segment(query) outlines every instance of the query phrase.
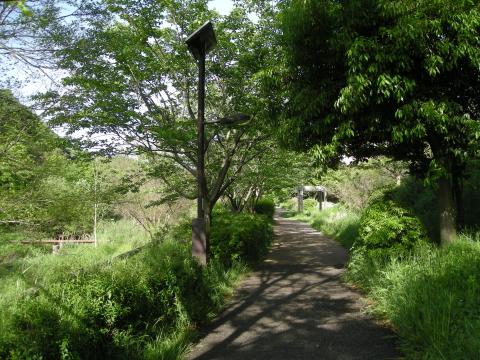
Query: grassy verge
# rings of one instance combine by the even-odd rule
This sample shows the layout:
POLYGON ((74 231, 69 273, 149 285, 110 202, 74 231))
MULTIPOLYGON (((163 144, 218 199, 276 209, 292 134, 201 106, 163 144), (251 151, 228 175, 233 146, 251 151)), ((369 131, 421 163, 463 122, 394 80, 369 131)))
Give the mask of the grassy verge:
MULTIPOLYGON (((257 242, 259 251, 268 247, 272 238, 271 225, 265 217, 253 215, 224 215, 212 225, 212 251, 218 255, 204 269, 190 256, 189 227, 185 226, 175 229, 166 241, 147 245, 141 252, 129 258, 112 261, 103 261, 116 254, 119 249, 126 250, 117 236, 105 237, 98 249, 83 247, 65 249, 64 256, 44 255, 22 258, 20 267, 14 269, 0 281, 0 358, 11 359, 32 359, 49 358, 76 359, 80 358, 99 359, 107 358, 130 359, 178 359, 186 349, 194 333, 195 327, 211 320, 220 309, 247 267, 244 263, 255 263, 255 256, 246 250, 257 242), (223 242, 229 243, 233 248, 229 251, 224 251, 223 242), (118 239, 120 245, 113 246, 118 239)), ((143 242, 127 241, 130 235, 124 237, 131 248, 143 242)), ((128 229, 119 229, 122 233, 128 229)))
POLYGON ((372 311, 378 315, 389 320, 397 331, 401 339, 404 351, 408 358, 417 359, 476 359, 480 358, 480 285, 480 244, 472 241, 464 236, 457 243, 445 248, 439 248, 424 246, 416 249, 416 254, 407 259, 391 259, 385 263, 376 262, 361 252, 355 252, 350 263, 346 276, 347 280, 361 286, 373 301, 372 311))
POLYGON ((322 232, 322 233, 335 239, 342 244, 345 248, 350 249, 358 235, 360 216, 351 210, 348 209, 340 204, 333 205, 334 206, 321 211, 317 210, 318 209, 307 208, 303 215, 289 210, 286 216, 309 223, 313 228, 322 232))

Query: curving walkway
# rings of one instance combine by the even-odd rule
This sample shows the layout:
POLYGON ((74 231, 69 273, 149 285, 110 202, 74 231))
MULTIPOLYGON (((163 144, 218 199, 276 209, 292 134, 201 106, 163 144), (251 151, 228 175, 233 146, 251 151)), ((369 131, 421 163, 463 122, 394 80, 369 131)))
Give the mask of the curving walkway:
POLYGON ((337 360, 356 359, 394 359, 401 355, 396 350, 395 335, 389 330, 377 324, 369 317, 362 313, 363 304, 360 295, 343 284, 341 278, 347 258, 347 252, 334 241, 313 230, 308 224, 282 218, 278 210, 274 227, 276 238, 271 253, 263 264, 242 283, 226 310, 206 329, 204 336, 187 357, 192 360, 220 359, 237 360, 269 359, 273 360, 294 359, 333 359, 337 360))

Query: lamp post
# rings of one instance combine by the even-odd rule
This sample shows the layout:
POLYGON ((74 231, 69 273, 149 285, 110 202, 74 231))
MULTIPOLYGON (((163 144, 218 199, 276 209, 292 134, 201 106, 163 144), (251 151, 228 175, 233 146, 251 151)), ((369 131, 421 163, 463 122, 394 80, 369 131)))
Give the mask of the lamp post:
POLYGON ((197 61, 199 74, 198 85, 197 145, 197 184, 198 188, 197 209, 197 216, 192 223, 192 253, 202 265, 206 265, 208 253, 208 234, 206 229, 205 216, 205 202, 207 195, 205 172, 205 136, 204 132, 205 120, 205 64, 206 54, 215 47, 217 42, 212 23, 208 21, 187 38, 186 43, 191 54, 197 61))

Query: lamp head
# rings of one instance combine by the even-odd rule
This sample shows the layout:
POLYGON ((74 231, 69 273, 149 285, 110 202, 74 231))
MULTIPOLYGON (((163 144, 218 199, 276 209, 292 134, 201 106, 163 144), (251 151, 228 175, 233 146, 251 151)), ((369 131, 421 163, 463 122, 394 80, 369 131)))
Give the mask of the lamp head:
POLYGON ((211 21, 207 21, 206 23, 199 28, 186 39, 186 43, 190 52, 196 60, 198 60, 206 55, 210 51, 214 48, 217 42, 214 30, 211 21))

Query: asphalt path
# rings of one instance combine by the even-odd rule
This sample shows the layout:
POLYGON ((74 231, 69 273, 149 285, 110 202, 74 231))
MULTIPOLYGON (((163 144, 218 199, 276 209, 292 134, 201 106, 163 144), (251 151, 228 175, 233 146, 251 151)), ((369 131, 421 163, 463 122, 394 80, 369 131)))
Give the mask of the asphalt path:
POLYGON ((334 241, 324 236, 304 223, 283 218, 279 209, 275 220, 275 242, 268 257, 240 286, 222 314, 209 326, 203 330, 203 337, 186 357, 191 360, 223 359, 234 360, 333 359, 337 360, 358 359, 398 359, 402 355, 398 352, 395 335, 392 331, 376 322, 364 312, 365 303, 360 294, 343 283, 341 278, 348 256, 346 250, 334 241))

